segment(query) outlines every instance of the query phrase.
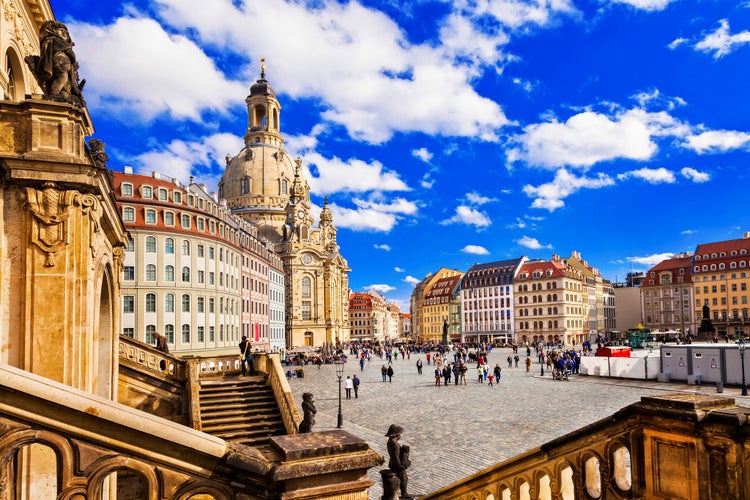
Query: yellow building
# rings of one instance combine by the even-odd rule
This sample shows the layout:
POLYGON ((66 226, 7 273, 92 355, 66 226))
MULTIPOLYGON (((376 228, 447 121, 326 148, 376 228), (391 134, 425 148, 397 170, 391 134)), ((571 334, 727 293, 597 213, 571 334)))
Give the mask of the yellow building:
MULTIPOLYGON (((697 333, 703 316, 703 307, 708 306, 711 320, 715 329, 714 335, 721 338, 747 336, 750 329, 750 325, 748 300, 750 283, 750 233, 745 232, 742 238, 718 242, 699 244, 696 248, 693 260, 693 293, 695 300, 695 322, 692 333, 697 333)), ((699 337, 710 338, 712 334, 699 334, 699 337)))
POLYGON ((237 155, 226 157, 227 164, 219 186, 219 193, 233 212, 258 226, 258 235, 270 241, 282 259, 287 286, 286 303, 286 331, 288 347, 330 344, 347 341, 349 337, 349 266, 340 253, 332 214, 326 200, 318 221, 313 220, 309 183, 304 179, 300 160, 293 161, 284 148, 280 117, 281 106, 262 68, 261 77, 251 88, 247 98, 248 126, 244 137, 245 145, 237 155))
MULTIPOLYGON (((418 311, 419 322, 418 327, 419 331, 418 336, 424 342, 430 342, 439 343, 444 341, 444 325, 448 324, 449 330, 451 323, 451 303, 458 299, 457 288, 464 273, 455 270, 441 268, 438 272, 427 278, 428 282, 423 289, 418 311)), ((414 317, 414 310, 411 315, 414 317)))

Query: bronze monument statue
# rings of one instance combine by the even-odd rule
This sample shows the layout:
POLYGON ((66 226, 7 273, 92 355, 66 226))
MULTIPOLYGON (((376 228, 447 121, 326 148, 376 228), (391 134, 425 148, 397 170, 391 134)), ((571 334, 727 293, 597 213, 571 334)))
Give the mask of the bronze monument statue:
POLYGON ((40 56, 27 56, 25 60, 43 91, 45 98, 79 105, 85 105, 81 92, 85 82, 78 79, 78 62, 72 49, 74 45, 71 39, 66 24, 53 20, 48 20, 43 23, 40 29, 40 56))
MULTIPOLYGON (((413 498, 407 492, 408 478, 406 470, 410 467, 410 449, 408 445, 403 445, 398 441, 403 432, 403 428, 396 424, 392 424, 389 428, 386 437, 388 437, 387 448, 389 456, 388 468, 394 478, 398 478, 400 485, 400 499, 409 500, 413 498)), ((395 484, 386 485, 386 475, 383 475, 384 481, 384 498, 394 497, 395 493, 395 484)))
POLYGON ((312 428, 315 422, 314 417, 317 411, 314 405, 313 396, 311 393, 307 392, 303 394, 302 410, 303 408, 303 419, 299 426, 299 433, 307 433, 312 432, 312 428))

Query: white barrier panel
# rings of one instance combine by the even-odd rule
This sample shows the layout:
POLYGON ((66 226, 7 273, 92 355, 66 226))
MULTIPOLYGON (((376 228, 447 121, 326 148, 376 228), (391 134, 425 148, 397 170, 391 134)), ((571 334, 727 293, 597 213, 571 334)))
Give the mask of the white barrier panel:
POLYGON ((580 372, 585 375, 623 378, 641 380, 655 380, 661 369, 660 357, 655 356, 651 356, 647 358, 643 357, 617 358, 615 357, 608 358, 604 357, 582 357, 580 372))
POLYGON ((604 357, 595 357, 585 356, 581 358, 580 374, 595 376, 609 376, 609 371, 608 358, 604 357))

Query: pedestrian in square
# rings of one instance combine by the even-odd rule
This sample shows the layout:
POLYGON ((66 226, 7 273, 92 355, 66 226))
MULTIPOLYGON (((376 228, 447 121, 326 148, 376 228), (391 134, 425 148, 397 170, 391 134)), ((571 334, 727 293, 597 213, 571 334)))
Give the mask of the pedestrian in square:
POLYGON ((347 378, 345 381, 344 387, 346 392, 346 399, 351 399, 351 394, 353 386, 353 381, 352 381, 350 376, 347 376, 347 378))
POLYGON ((353 377, 352 381, 354 393, 354 397, 358 399, 358 388, 360 384, 360 380, 355 374, 353 377))

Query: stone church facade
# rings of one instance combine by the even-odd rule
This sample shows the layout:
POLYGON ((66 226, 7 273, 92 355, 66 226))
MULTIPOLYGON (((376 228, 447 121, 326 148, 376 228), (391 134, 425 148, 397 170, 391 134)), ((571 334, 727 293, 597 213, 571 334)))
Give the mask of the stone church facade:
POLYGON ((309 184, 303 175, 301 159, 292 160, 284 148, 284 141, 280 126, 280 104, 262 68, 260 79, 252 85, 246 101, 248 114, 248 125, 244 138, 245 146, 236 156, 227 156, 227 165, 219 186, 219 195, 233 212, 258 226, 258 234, 272 242, 283 263, 286 280, 286 323, 287 347, 316 346, 348 341, 350 333, 348 311, 349 267, 339 250, 333 218, 326 199, 318 221, 313 218, 309 184))

